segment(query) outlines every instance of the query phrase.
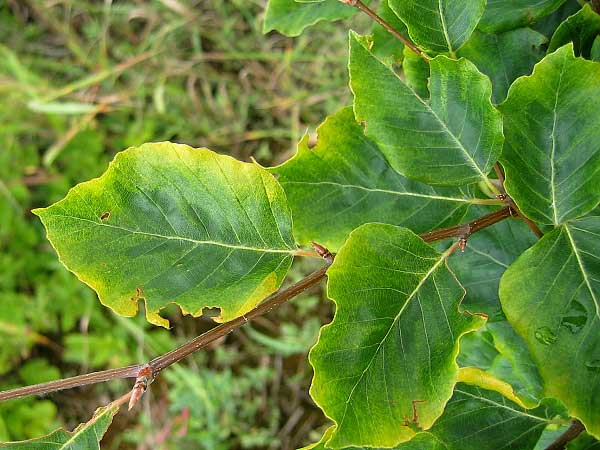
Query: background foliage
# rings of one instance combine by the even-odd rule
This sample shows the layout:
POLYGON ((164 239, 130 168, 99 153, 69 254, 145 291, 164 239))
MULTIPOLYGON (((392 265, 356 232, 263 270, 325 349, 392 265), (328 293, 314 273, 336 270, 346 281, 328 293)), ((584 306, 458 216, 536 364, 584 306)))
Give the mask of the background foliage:
MULTIPOLYGON (((264 1, 135 1, 118 2, 33 0, 0 2, 0 389, 40 382, 93 370, 143 361, 210 327, 209 320, 185 320, 173 309, 169 315, 174 331, 151 329, 144 320, 123 320, 99 304, 94 293, 65 270, 52 252, 38 219, 28 213, 29 209, 50 204, 63 197, 71 186, 101 174, 117 151, 149 141, 170 140, 210 148, 246 161, 252 156, 265 165, 286 160, 306 128, 350 101, 346 71, 347 35, 342 24, 324 24, 309 34, 291 40, 276 33, 262 35, 264 1)), ((329 320, 330 308, 314 296, 306 296, 227 338, 227 345, 203 352, 170 371, 153 389, 154 399, 140 414, 119 414, 103 443, 103 448, 142 449, 146 448, 217 449, 242 448, 295 448, 319 438, 309 432, 325 421, 307 396, 311 373, 305 362, 309 346, 313 344, 320 324, 329 320)), ((69 429, 88 419, 96 406, 121 393, 129 385, 117 382, 55 394, 45 399, 27 399, 0 404, 0 441, 24 439, 44 435, 63 424, 69 429)), ((298 267, 292 276, 297 277, 306 269, 298 267)))

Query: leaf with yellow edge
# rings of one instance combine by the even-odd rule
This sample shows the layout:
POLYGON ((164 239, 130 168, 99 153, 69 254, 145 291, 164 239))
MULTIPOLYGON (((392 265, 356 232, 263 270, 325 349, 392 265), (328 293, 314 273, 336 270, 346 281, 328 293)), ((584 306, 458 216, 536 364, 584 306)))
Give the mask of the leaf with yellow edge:
POLYGON ((102 303, 125 317, 137 313, 139 299, 145 299, 147 319, 154 324, 168 326, 168 321, 159 316, 158 311, 170 303, 177 303, 185 313, 200 315, 205 307, 221 307, 221 320, 225 321, 241 315, 253 308, 263 298, 278 288, 291 264, 296 247, 292 235, 291 215, 283 191, 272 175, 257 165, 240 162, 204 149, 169 143, 147 144, 119 153, 101 177, 78 185, 62 200, 47 208, 34 210, 46 227, 49 238, 64 265, 97 292, 102 303))
POLYGON ((328 294, 336 303, 335 319, 321 330, 319 340, 310 353, 310 361, 316 371, 310 391, 315 401, 337 425, 326 445, 332 448, 355 446, 372 446, 391 447, 413 438, 416 432, 410 424, 402 425, 403 421, 413 416, 413 401, 419 401, 418 426, 427 430, 443 412, 445 404, 451 397, 458 370, 455 359, 458 352, 458 342, 461 336, 480 327, 484 322, 483 318, 461 310, 459 306, 465 291, 446 266, 446 260, 452 252, 439 253, 408 229, 382 224, 366 224, 352 232, 328 272, 328 294))

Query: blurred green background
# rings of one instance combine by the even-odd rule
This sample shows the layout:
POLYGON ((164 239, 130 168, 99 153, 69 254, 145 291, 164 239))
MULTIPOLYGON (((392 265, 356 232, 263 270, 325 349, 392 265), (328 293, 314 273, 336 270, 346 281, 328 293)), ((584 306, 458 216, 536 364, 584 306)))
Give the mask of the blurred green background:
MULTIPOLYGON (((314 129, 325 116, 350 102, 346 68, 348 24, 321 24, 295 39, 261 32, 265 0, 154 0, 148 1, 0 0, 0 390, 96 370, 142 362, 212 327, 210 318, 190 319, 170 310, 171 331, 149 327, 143 318, 122 319, 100 305, 94 293, 61 266, 45 238, 41 224, 29 210, 59 201, 74 184, 100 175, 116 152, 145 142, 167 140, 208 148, 248 161, 252 156, 265 165, 277 164, 294 154, 296 142, 307 128, 314 129)), ((297 299, 163 373, 137 411, 119 414, 103 442, 103 449, 292 449, 318 439, 326 421, 307 395, 312 373, 305 358, 321 324, 330 320, 331 308, 317 290, 297 299)), ((130 382, 115 382, 0 404, 0 441, 21 440, 46 434, 60 425, 70 428, 88 419, 95 408, 130 390, 130 382)), ((290 282, 312 268, 309 262, 299 262, 292 271, 290 282)))

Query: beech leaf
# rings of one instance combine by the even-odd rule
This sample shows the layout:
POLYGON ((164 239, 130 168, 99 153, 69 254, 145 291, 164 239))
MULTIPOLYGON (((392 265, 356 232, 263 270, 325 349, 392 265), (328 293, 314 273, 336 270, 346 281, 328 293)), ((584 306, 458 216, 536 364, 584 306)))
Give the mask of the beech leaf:
POLYGON ((594 438, 587 433, 583 432, 575 439, 567 444, 565 448, 567 450, 596 450, 600 449, 600 441, 594 438))
POLYGON ((560 7, 566 0, 488 0, 485 12, 479 24, 479 28, 483 31, 488 32, 498 32, 505 31, 525 26, 535 22, 539 19, 550 14, 560 7))
MULTIPOLYGON (((563 420, 560 416, 564 412, 561 406, 550 400, 544 401, 542 405, 534 409, 525 409, 492 390, 484 389, 479 386, 458 382, 444 412, 431 429, 425 432, 418 432, 411 440, 392 447, 395 450, 532 450, 536 445, 545 427, 551 423, 563 420)), ((330 427, 319 443, 307 447, 302 450, 326 450, 329 446, 328 440, 335 432, 335 427, 330 427)), ((367 447, 349 447, 348 450, 384 450, 384 447, 367 447)))
POLYGON ((429 84, 431 102, 420 97, 392 70, 374 57, 356 34, 352 33, 350 39, 350 85, 355 97, 354 106, 357 121, 365 122, 366 134, 377 143, 392 166, 405 176, 434 185, 461 185, 482 181, 491 186, 487 175, 501 153, 503 141, 501 116, 491 103, 491 84, 488 78, 479 72, 474 65, 465 59, 453 60, 443 56, 439 56, 430 61, 431 73, 429 84))
POLYGON ((595 38, 595 39, 592 46, 590 54, 590 59, 597 62, 600 62, 600 35, 595 38))
POLYGON ((598 244, 600 236, 600 216, 590 216, 564 224, 549 233, 523 254, 505 271, 500 284, 500 300, 509 321, 526 342, 545 384, 545 393, 562 401, 567 407, 571 416, 581 420, 588 431, 596 437, 600 437, 600 258, 598 254, 598 244))
POLYGON ((506 97, 509 88, 515 79, 523 75, 530 74, 535 64, 545 55, 541 47, 547 42, 547 37, 529 28, 522 28, 497 34, 475 31, 470 40, 458 51, 458 56, 465 57, 474 63, 482 73, 486 74, 491 79, 493 90, 492 100, 497 104, 502 102, 506 97))
POLYGON ((112 422, 114 416, 120 407, 109 405, 98 409, 91 420, 82 424, 72 432, 68 432, 61 429, 41 438, 18 442, 0 443, 0 449, 7 450, 100 450, 99 443, 105 433, 112 422))
POLYGON ((429 97, 428 85, 430 74, 430 69, 429 64, 422 59, 413 51, 406 46, 404 49, 404 59, 402 65, 402 70, 407 86, 413 90, 417 95, 423 99, 428 99, 429 97))
POLYGON ((49 239, 65 266, 96 291, 102 303, 121 315, 132 316, 138 311, 137 300, 145 299, 147 320, 166 327, 169 323, 158 315, 158 311, 169 303, 177 303, 185 313, 200 315, 205 307, 221 307, 221 320, 225 321, 244 314, 280 285, 292 261, 295 247, 291 231, 291 216, 283 191, 271 174, 254 164, 243 163, 207 150, 169 143, 148 144, 119 153, 102 177, 75 186, 63 200, 47 208, 35 210, 47 229, 49 239))
MULTIPOLYGON (((465 251, 460 258, 451 258, 447 264, 461 282, 467 292, 462 304, 468 310, 486 314, 492 322, 505 320, 498 295, 498 288, 500 279, 505 270, 516 260, 521 253, 537 242, 537 238, 521 219, 510 218, 482 230, 469 237, 467 247, 465 251)), ((477 205, 471 207, 464 221, 473 220, 491 212, 489 207, 477 205)), ((453 241, 447 241, 438 246, 442 250, 448 247, 453 241)))
POLYGON ((578 12, 562 22, 553 35, 548 48, 548 53, 553 52, 560 47, 569 42, 573 42, 574 46, 574 51, 577 56, 583 56, 589 59, 594 41, 600 33, 600 15, 592 10, 590 4, 586 4, 578 12))
POLYGON ((559 416, 565 413, 560 404, 551 400, 546 400, 538 407, 534 409, 526 409, 511 401, 495 391, 484 389, 472 384, 460 383, 456 385, 452 399, 448 403, 443 415, 435 424, 430 431, 439 441, 443 442, 448 450, 530 450, 535 447, 545 427, 555 420, 567 422, 559 416))
POLYGON ((411 40, 421 48, 436 54, 441 53, 453 53, 467 41, 483 14, 486 4, 486 0, 388 0, 390 8, 398 15, 407 26, 411 40))
POLYGON ((334 21, 350 17, 358 11, 354 8, 346 5, 338 0, 327 0, 307 2, 301 2, 294 0, 268 0, 263 27, 263 32, 266 33, 272 30, 276 30, 285 35, 290 36, 297 36, 301 34, 304 29, 321 21, 334 21))
POLYGON ((543 388, 541 378, 524 341, 514 330, 506 320, 499 322, 487 323, 485 328, 475 333, 470 333, 461 340, 460 353, 457 360, 460 367, 460 380, 468 382, 473 380, 472 375, 479 385, 485 387, 481 382, 481 377, 495 380, 495 383, 505 383, 505 390, 501 393, 522 406, 533 407, 538 405, 543 396, 543 388), (506 395, 508 391, 512 395, 506 395))
POLYGON ((466 188, 443 187, 434 188, 425 184, 405 178, 392 169, 375 143, 365 137, 361 126, 356 123, 351 108, 345 108, 328 118, 318 129, 318 142, 313 148, 308 148, 308 135, 298 145, 298 153, 282 165, 271 169, 283 187, 292 209, 294 220, 294 234, 299 243, 319 242, 335 252, 353 229, 367 222, 378 222, 405 226, 418 233, 459 223, 462 219, 470 205, 481 200, 472 197, 466 188))
POLYGON ((600 171, 600 115, 592 112, 600 110, 600 64, 574 57, 572 44, 567 44, 545 58, 535 66, 533 75, 517 79, 509 91, 508 98, 500 107, 504 117, 504 131, 506 139, 501 160, 506 170, 506 190, 526 216, 540 223, 558 225, 564 222, 584 215, 593 209, 600 202, 600 183, 596 182, 600 171))
POLYGON ((315 370, 311 391, 312 398, 337 425, 326 445, 332 448, 355 446, 379 446, 390 447, 411 439, 416 433, 410 424, 402 425, 404 419, 413 417, 413 401, 418 401, 418 427, 427 430, 443 412, 445 404, 451 396, 458 370, 455 360, 460 336, 481 327, 485 318, 459 310, 459 305, 465 291, 445 265, 449 252, 439 253, 408 229, 382 224, 366 224, 352 232, 328 271, 328 294, 336 303, 335 319, 322 329, 318 341, 311 351, 309 359, 315 370))

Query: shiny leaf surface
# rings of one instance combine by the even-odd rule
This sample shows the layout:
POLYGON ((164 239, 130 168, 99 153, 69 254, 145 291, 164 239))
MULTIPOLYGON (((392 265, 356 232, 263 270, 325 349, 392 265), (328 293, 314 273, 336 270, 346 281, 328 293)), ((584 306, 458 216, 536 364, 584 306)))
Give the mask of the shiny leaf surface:
POLYGON ((515 329, 525 340, 545 384, 545 393, 562 401, 568 408, 571 415, 581 420, 589 432, 597 437, 600 433, 600 261, 599 253, 600 216, 589 216, 563 225, 546 235, 507 269, 500 282, 500 298, 508 319, 515 329))
POLYGON ((397 75, 373 56, 356 34, 350 34, 350 85, 355 97, 354 108, 357 120, 365 123, 366 134, 377 143, 392 166, 405 176, 434 185, 462 185, 479 181, 490 184, 487 174, 500 154, 503 141, 501 116, 490 102, 491 86, 488 78, 477 70, 473 64, 463 58, 457 61, 439 55, 430 62, 431 76, 429 82, 431 102, 420 97, 397 75))
POLYGON ((572 43, 545 57, 536 67, 532 75, 518 79, 511 88, 507 99, 500 107, 504 117, 504 132, 506 139, 501 159, 506 171, 506 189, 524 214, 540 223, 557 225, 585 214, 592 210, 600 201, 600 184, 596 179, 600 171, 600 116, 592 112, 600 110, 600 64, 574 57, 572 43))
POLYGON ((423 49, 434 54, 445 53, 453 53, 467 41, 482 16, 486 4, 485 0, 388 0, 391 8, 402 20, 407 26, 411 40, 423 49))

